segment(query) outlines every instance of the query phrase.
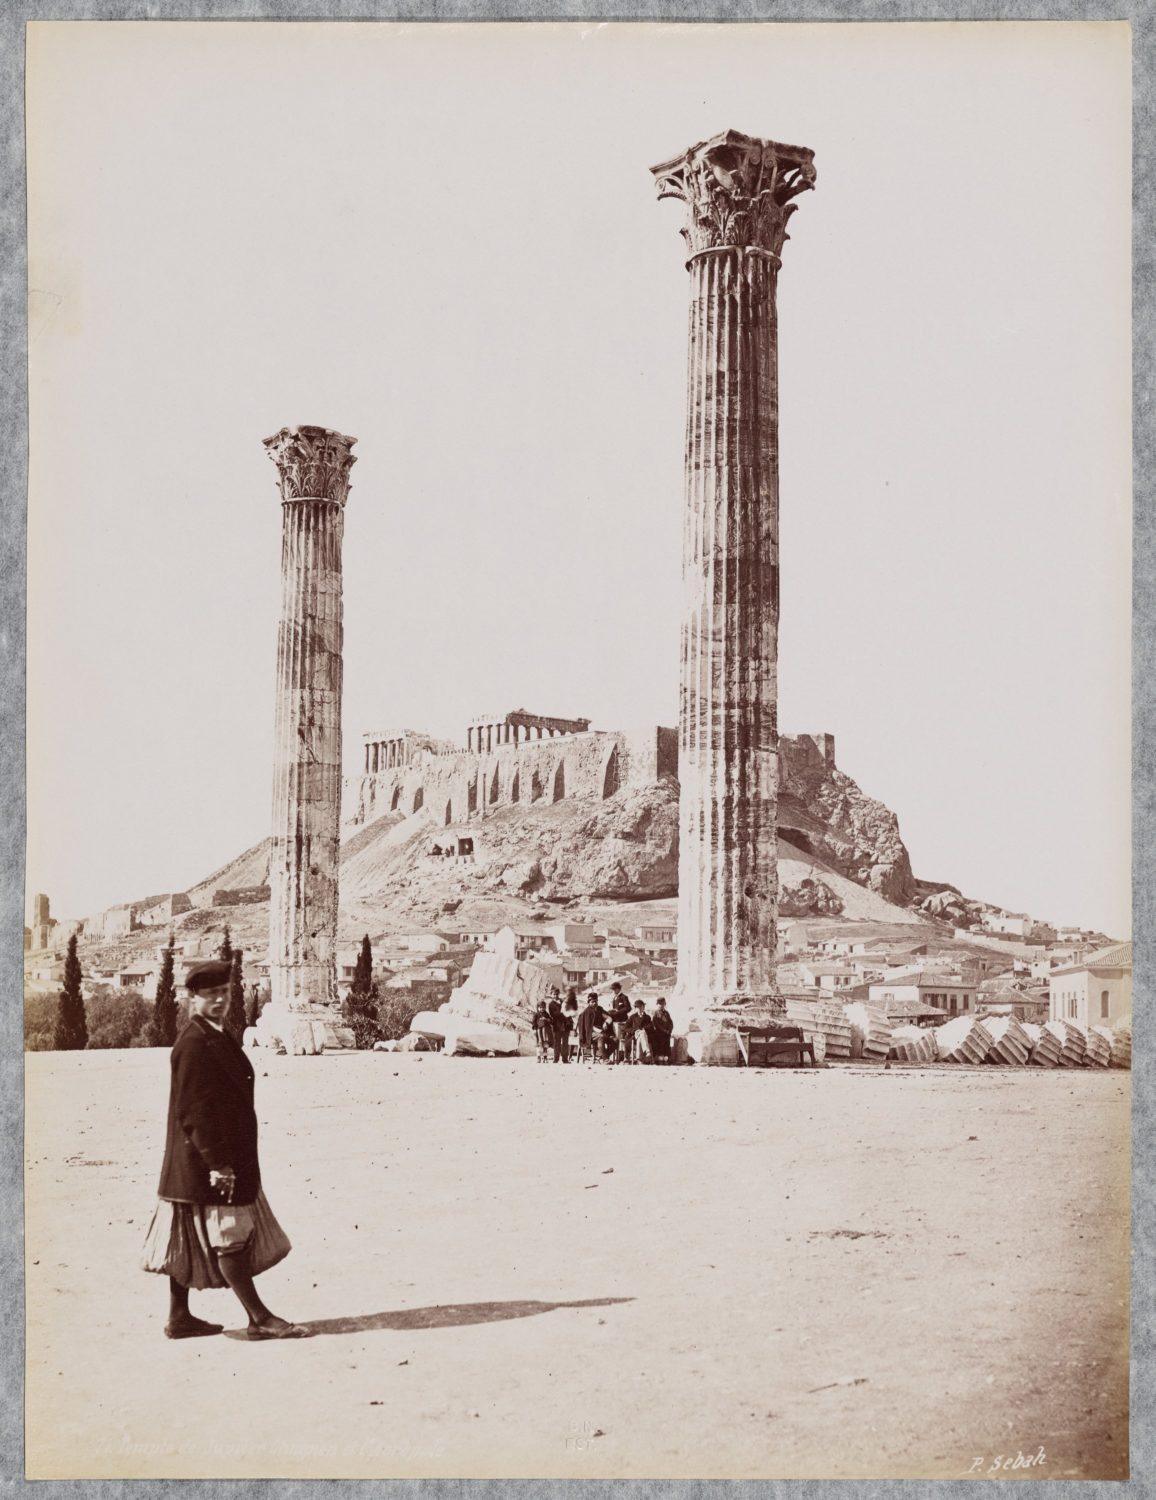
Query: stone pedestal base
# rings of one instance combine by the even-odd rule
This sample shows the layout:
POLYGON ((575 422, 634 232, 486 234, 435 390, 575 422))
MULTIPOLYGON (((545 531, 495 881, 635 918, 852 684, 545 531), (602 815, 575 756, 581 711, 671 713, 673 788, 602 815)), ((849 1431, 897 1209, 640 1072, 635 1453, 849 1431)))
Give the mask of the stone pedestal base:
POLYGON ((318 1008, 305 1011, 289 1010, 269 1004, 262 1010, 255 1029, 258 1045, 289 1055, 315 1055, 325 1050, 352 1049, 355 1045, 352 1029, 342 1022, 339 1012, 318 1008))
POLYGON ((736 1033, 739 1027, 759 1028, 782 1019, 785 1014, 785 999, 777 994, 730 1000, 715 1006, 699 1006, 689 1003, 690 1020, 687 1036, 688 1055, 698 1064, 708 1066, 742 1066, 742 1057, 736 1033))

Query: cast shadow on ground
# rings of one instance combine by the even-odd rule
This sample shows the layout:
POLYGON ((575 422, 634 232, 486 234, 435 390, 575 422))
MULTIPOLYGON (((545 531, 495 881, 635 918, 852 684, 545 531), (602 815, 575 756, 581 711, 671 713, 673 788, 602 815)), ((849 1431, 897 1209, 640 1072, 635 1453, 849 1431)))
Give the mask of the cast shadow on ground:
POLYGON ((302 1323, 313 1335, 432 1329, 487 1323, 532 1316, 561 1309, 602 1308, 633 1301, 632 1297, 611 1297, 576 1301, 554 1302, 533 1300, 440 1305, 390 1311, 367 1315, 311 1321, 302 1323))

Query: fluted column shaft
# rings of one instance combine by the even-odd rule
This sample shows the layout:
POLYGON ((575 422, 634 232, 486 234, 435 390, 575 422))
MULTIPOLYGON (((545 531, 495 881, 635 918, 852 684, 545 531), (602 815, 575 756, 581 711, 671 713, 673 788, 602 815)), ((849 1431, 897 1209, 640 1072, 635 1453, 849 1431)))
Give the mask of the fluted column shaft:
POLYGON ((342 620, 341 563, 344 512, 337 502, 310 498, 283 502, 282 591, 277 660, 272 841, 270 860, 270 977, 272 1002, 295 1010, 336 1002, 335 971, 341 758, 342 620))
POLYGON ((690 297, 680 701, 680 826, 678 966, 674 1004, 688 1023, 697 1022, 704 1062, 734 1062, 736 1022, 764 1020, 783 1009, 775 987, 777 879, 777 654, 779 599, 778 512, 777 277, 794 197, 815 183, 811 151, 726 131, 653 168, 660 195, 685 202, 690 297))
MULTIPOLYGON (((281 608, 278 634, 271 844, 269 868, 270 904, 269 943, 271 1026, 276 1017, 294 1017, 286 1043, 293 1051, 316 1051, 336 1036, 311 1026, 309 1018, 334 1020, 337 1003, 336 966, 342 741, 341 711, 343 670, 342 543, 353 439, 319 428, 285 429, 266 443, 280 471, 282 501, 281 608)), ((381 768, 381 746, 374 744, 374 767, 381 768)))
POLYGON ((692 260, 683 560, 684 586, 680 720, 679 984, 700 1006, 773 994, 777 893, 776 833, 777 755, 778 500, 775 295, 777 258, 759 249, 728 247, 702 252, 692 260))

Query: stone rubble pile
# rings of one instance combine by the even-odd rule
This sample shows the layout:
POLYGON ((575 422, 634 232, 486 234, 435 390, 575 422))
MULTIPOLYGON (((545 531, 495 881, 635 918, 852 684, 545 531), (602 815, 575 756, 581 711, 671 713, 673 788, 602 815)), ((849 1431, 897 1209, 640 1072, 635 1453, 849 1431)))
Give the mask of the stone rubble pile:
MULTIPOLYGON (((813 1046, 817 1063, 830 1059, 881 1063, 887 1060, 916 1065, 947 1063, 1050 1067, 1131 1067, 1131 1016, 1124 1017, 1113 1025, 1087 1028, 1074 1021, 1022 1022, 1013 1016, 985 1017, 961 1014, 934 1028, 892 1024, 882 1008, 859 1000, 845 1004, 830 998, 816 1002, 788 995, 783 1020, 798 1027, 813 1046)), ((479 952, 467 982, 436 1012, 421 1012, 410 1025, 415 1037, 435 1038, 450 1052, 530 1055, 537 1049, 531 1019, 538 1000, 547 998, 548 981, 540 966, 479 952)), ((675 1037, 673 1061, 685 1060, 685 1037, 675 1037)))
POLYGON ((943 1062, 970 1064, 985 1062, 1006 1066, 1131 1066, 1131 1020, 1126 1018, 1111 1029, 1101 1026, 1088 1030, 1074 1022, 1028 1023, 1010 1015, 981 1018, 962 1014, 935 1028, 922 1028, 913 1024, 893 1025, 882 1008, 859 1000, 841 1005, 830 999, 814 1002, 794 996, 786 998, 784 1019, 802 1030, 815 1047, 816 1059, 891 1061, 919 1065, 943 1062))
POLYGON ((841 1006, 830 999, 816 1003, 797 997, 787 997, 784 1020, 799 1027, 815 1047, 817 1062, 826 1058, 925 1065, 939 1062, 1048 1067, 1066 1066, 1131 1067, 1131 1017, 1124 1018, 1113 1027, 1099 1026, 1088 1029, 1073 1021, 1023 1022, 1011 1015, 981 1018, 964 1013, 933 1029, 909 1024, 892 1025, 881 1008, 857 1000, 841 1006))

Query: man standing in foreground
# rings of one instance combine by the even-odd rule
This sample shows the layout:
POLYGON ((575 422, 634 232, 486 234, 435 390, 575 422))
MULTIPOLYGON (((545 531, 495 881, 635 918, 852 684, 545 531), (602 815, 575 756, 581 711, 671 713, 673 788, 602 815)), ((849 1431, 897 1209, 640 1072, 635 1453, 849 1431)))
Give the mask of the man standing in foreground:
POLYGON ((254 1071, 238 1042, 224 1029, 231 965, 226 959, 197 964, 186 977, 192 1015, 172 1048, 167 1134, 157 1207, 146 1237, 141 1268, 169 1276, 170 1308, 164 1335, 176 1339, 221 1333, 223 1326, 193 1317, 188 1306, 189 1288, 231 1287, 249 1316, 247 1336, 255 1340, 306 1337, 309 1330, 273 1315, 259 1298, 252 1278, 282 1260, 291 1247, 261 1190, 257 1143, 257 1121, 253 1103, 254 1071))

